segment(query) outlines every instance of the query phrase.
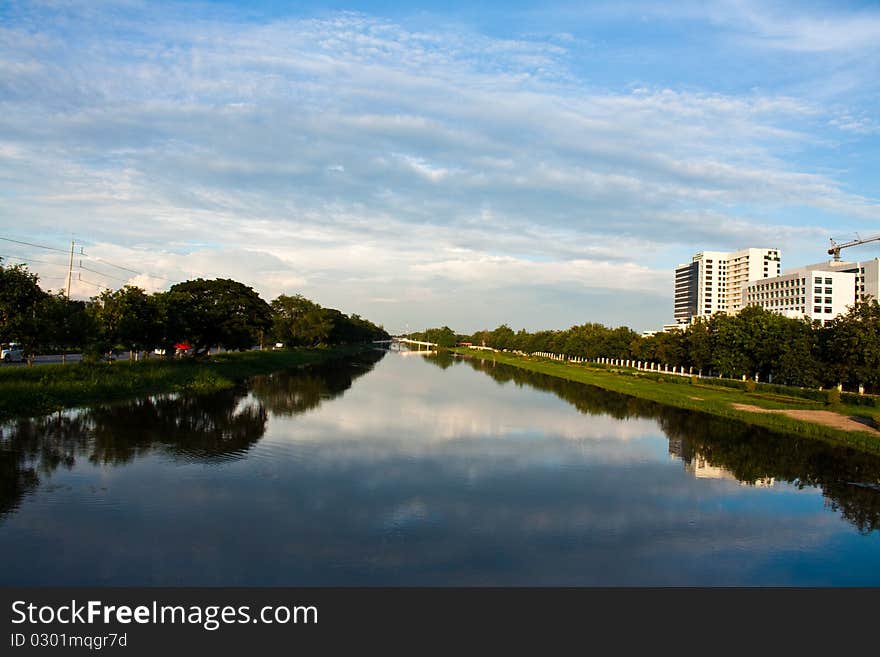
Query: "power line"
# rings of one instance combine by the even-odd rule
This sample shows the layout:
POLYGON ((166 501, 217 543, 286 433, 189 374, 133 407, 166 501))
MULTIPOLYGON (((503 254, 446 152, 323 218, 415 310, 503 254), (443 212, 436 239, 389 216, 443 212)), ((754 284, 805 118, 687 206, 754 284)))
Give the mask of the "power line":
MULTIPOLYGON (((81 246, 80 251, 78 255, 133 274, 158 279, 172 284, 181 282, 157 274, 139 271, 113 262, 97 256, 86 254, 81 246)), ((0 236, 0 240, 47 250, 60 253, 68 254, 68 250, 16 239, 0 236)), ((129 279, 123 279, 99 272, 95 270, 88 269, 79 265, 84 269, 120 281, 126 281, 129 279)), ((36 260, 30 260, 33 262, 40 262, 36 260)))
POLYGON ((78 277, 78 281, 84 283, 97 287, 98 288, 109 289, 111 289, 106 286, 102 284, 96 283, 83 279, 80 274, 78 277))
POLYGON ((24 258, 17 256, 13 256, 0 254, 0 258, 15 260, 20 261, 26 264, 35 263, 47 264, 54 266, 63 266, 62 263, 53 262, 42 260, 30 258, 24 258))
POLYGON ((108 278, 123 282, 127 282, 129 279, 125 279, 107 274, 84 266, 80 260, 79 268, 83 270, 98 274, 107 278, 108 278))
MULTIPOLYGON (((146 275, 168 281, 172 280, 157 275, 147 274, 109 261, 100 257, 85 254, 81 247, 80 255, 87 258, 101 262, 110 266, 116 268, 138 275, 146 275)), ((23 245, 44 249, 61 253, 68 253, 67 249, 62 249, 20 240, 4 237, 0 237, 1 240, 23 245)))
POLYGON ((136 270, 126 267, 119 265, 113 263, 96 256, 91 256, 85 253, 81 250, 79 255, 98 261, 110 266, 126 271, 139 275, 143 273, 136 270))
POLYGON ((86 254, 81 249, 80 255, 85 257, 119 269, 125 271, 138 275, 142 275, 172 283, 179 282, 169 278, 147 272, 143 272, 119 265, 97 256, 93 256, 86 254))
POLYGON ((29 246, 64 253, 68 252, 65 250, 43 245, 13 239, 4 237, 0 237, 0 240, 6 241, 10 242, 29 246))

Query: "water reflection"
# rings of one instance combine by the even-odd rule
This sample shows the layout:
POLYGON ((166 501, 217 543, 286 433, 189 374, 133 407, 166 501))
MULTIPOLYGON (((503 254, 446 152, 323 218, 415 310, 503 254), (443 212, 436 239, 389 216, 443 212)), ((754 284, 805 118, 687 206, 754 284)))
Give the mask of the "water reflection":
POLYGON ((407 358, 375 352, 355 360, 257 378, 247 387, 199 397, 156 397, 5 425, 0 442, 3 518, 0 522, 0 550, 6 561, 0 584, 377 585, 779 584, 880 584, 880 533, 878 529, 878 458, 814 441, 798 440, 488 362, 462 362, 447 354, 407 358))
POLYGON ((582 413, 599 416, 608 415, 619 419, 648 418, 656 420, 669 440, 669 453, 683 461, 687 471, 698 477, 731 478, 747 485, 766 486, 777 481, 787 482, 799 488, 812 486, 820 489, 832 510, 837 511, 863 534, 880 529, 880 457, 841 446, 836 446, 815 440, 782 435, 757 427, 708 415, 678 409, 574 382, 497 363, 489 359, 468 358, 462 361, 501 384, 510 382, 550 392, 570 403, 582 413))
POLYGON ((251 388, 254 395, 271 413, 284 416, 298 415, 318 407, 322 402, 336 398, 350 388, 356 379, 371 371, 376 362, 382 359, 387 352, 380 350, 363 353, 356 358, 340 362, 325 363, 313 367, 296 371, 285 371, 253 378, 251 388))
POLYGON ((252 382, 252 393, 244 386, 201 395, 168 394, 62 412, 43 417, 19 419, 0 426, 0 519, 19 507, 23 498, 59 468, 72 470, 80 459, 98 465, 122 465, 132 462, 140 456, 159 453, 177 462, 219 463, 245 457, 252 446, 265 435, 269 411, 286 415, 302 413, 340 395, 351 386, 353 380, 369 371, 383 354, 372 352, 355 359, 325 364, 311 369, 256 377, 252 382))

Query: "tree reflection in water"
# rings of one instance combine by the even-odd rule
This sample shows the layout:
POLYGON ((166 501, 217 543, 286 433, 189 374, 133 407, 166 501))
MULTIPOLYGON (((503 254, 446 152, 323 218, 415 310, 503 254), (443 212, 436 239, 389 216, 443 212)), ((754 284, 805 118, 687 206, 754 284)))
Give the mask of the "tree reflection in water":
POLYGON ((376 363, 384 357, 386 352, 382 350, 375 350, 360 354, 350 360, 330 362, 316 365, 299 371, 284 371, 268 375, 255 377, 251 382, 251 389, 254 396, 271 412, 278 415, 297 415, 316 408, 324 401, 333 399, 341 395, 350 388, 355 380, 372 370, 376 363))
MULTIPOLYGON (((794 437, 706 414, 683 410, 539 373, 531 372, 485 359, 468 358, 460 361, 487 375, 500 384, 511 382, 553 393, 587 415, 609 415, 617 419, 644 418, 655 419, 670 441, 670 453, 680 458, 686 466, 704 463, 724 471, 743 484, 752 485, 773 481, 787 482, 799 488, 816 487, 821 490, 829 506, 864 534, 880 529, 880 457, 843 446, 837 446, 817 440, 794 437)), ((425 357, 430 363, 434 357, 425 357)))
POLYGON ((369 371, 384 354, 380 352, 370 352, 356 359, 329 363, 308 369, 256 378, 249 387, 242 386, 209 394, 161 395, 59 413, 39 418, 18 419, 0 426, 0 520, 19 507, 23 499, 58 468, 72 469, 80 458, 94 464, 126 464, 145 454, 163 453, 175 460, 211 463, 241 458, 264 436, 269 412, 291 415, 314 409, 324 400, 339 396, 352 385, 353 380, 369 371))

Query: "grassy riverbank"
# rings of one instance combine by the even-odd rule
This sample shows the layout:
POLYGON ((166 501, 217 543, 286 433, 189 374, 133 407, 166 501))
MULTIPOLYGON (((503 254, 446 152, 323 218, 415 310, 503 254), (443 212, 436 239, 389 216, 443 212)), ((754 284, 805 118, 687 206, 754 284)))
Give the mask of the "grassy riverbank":
POLYGON ((471 357, 493 360, 520 368, 590 385, 675 407, 742 421, 776 431, 845 444, 880 454, 880 433, 869 425, 880 426, 880 409, 842 404, 831 404, 782 394, 739 390, 712 384, 711 380, 644 373, 624 368, 606 368, 503 353, 461 349, 454 349, 457 353, 471 357))
POLYGON ((176 360, 152 359, 136 362, 54 364, 29 367, 0 367, 0 420, 21 416, 39 415, 87 404, 166 392, 191 391, 210 391, 226 388, 251 376, 319 362, 360 352, 362 345, 321 349, 299 349, 271 351, 232 352, 214 355, 207 359, 190 359, 176 360))

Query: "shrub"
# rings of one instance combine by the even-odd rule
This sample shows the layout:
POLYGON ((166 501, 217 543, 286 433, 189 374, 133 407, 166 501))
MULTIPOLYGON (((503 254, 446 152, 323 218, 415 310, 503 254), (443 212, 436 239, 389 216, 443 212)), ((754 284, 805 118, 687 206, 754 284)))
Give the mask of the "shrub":
POLYGON ((848 393, 844 392, 841 396, 842 403, 843 402, 850 405, 877 407, 880 400, 877 396, 861 395, 853 393, 848 393))
POLYGON ((749 393, 755 392, 757 389, 757 384, 754 380, 749 380, 745 382, 745 391, 749 393))
POLYGON ((836 388, 832 388, 826 391, 826 401, 829 405, 840 404, 841 400, 841 392, 836 388))

